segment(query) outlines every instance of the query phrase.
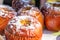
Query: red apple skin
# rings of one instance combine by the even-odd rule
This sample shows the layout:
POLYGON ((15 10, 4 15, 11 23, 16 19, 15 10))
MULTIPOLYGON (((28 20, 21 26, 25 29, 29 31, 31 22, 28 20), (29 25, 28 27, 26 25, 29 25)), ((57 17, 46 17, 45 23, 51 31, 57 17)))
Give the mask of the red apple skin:
POLYGON ((45 18, 45 24, 48 30, 55 31, 59 31, 60 29, 60 16, 56 15, 57 16, 47 15, 45 18))

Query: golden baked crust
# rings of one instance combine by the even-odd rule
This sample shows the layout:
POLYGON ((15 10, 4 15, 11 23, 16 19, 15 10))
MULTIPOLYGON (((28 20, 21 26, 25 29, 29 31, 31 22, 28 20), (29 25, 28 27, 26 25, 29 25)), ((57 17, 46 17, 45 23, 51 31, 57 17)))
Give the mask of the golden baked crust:
POLYGON ((16 12, 9 6, 4 5, 0 5, 0 33, 4 33, 3 32, 7 25, 10 20, 15 16, 16 12))
POLYGON ((11 22, 9 22, 9 24, 6 30, 5 31, 6 39, 9 40, 37 40, 41 39, 42 35, 42 26, 40 22, 35 18, 30 16, 20 16, 13 18, 11 22))

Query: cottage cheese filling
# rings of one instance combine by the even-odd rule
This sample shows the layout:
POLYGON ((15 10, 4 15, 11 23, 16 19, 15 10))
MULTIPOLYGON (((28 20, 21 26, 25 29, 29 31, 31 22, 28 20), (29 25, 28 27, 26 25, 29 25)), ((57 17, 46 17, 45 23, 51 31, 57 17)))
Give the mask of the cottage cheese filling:
POLYGON ((27 33, 27 35, 30 35, 31 36, 33 34, 34 35, 34 33, 33 33, 35 31, 35 29, 40 28, 41 26, 40 22, 33 17, 30 16, 18 16, 18 17, 15 17, 9 22, 10 27, 12 29, 15 26, 16 29, 16 32, 20 32, 20 34, 26 34, 27 33), (26 32, 23 31, 22 30, 25 30, 26 32), (29 34, 29 32, 31 33, 29 34), (13 26, 13 25, 15 25, 13 26), (30 34, 32 34, 30 35, 30 34))

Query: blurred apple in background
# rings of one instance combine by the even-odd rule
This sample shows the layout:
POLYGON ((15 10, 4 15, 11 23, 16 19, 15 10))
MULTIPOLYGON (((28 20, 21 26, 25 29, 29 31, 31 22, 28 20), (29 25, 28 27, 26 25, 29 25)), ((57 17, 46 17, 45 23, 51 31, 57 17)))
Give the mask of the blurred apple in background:
POLYGON ((44 17, 45 23, 45 25, 48 30, 53 31, 59 31, 60 29, 60 10, 59 6, 60 8, 60 3, 58 2, 54 3, 49 3, 45 4, 45 5, 42 9, 42 14, 43 12, 45 19, 44 17))

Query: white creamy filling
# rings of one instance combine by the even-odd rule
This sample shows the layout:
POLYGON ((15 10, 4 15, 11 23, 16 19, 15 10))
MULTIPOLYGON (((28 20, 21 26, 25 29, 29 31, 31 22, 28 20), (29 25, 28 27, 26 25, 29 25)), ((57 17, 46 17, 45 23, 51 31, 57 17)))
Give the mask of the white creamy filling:
POLYGON ((5 5, 0 5, 0 15, 1 17, 5 17, 8 16, 9 18, 11 17, 7 15, 9 15, 9 13, 16 15, 17 15, 17 14, 12 7, 5 5), (2 8, 6 8, 7 9, 12 11, 10 12, 6 11, 2 8))
POLYGON ((0 10, 0 16, 2 17, 6 17, 7 15, 10 19, 11 17, 11 15, 9 14, 17 15, 17 13, 13 11, 11 12, 6 11, 2 10, 0 10))
POLYGON ((14 20, 12 20, 9 24, 17 25, 16 26, 16 31, 20 31, 18 30, 21 29, 29 30, 29 29, 33 30, 40 27, 41 26, 42 26, 39 21, 34 18, 35 17, 27 16, 19 16, 14 18, 12 18, 18 21, 14 22, 14 20), (20 22, 20 20, 23 20, 21 19, 26 20, 24 19, 29 19, 31 21, 30 25, 26 26, 23 26, 20 22))
POLYGON ((1 17, 5 17, 9 14, 7 14, 3 12, 2 11, 1 9, 0 11, 0 15, 1 17))
POLYGON ((5 13, 4 14, 1 10, 0 12, 0 16, 4 15, 5 13))

